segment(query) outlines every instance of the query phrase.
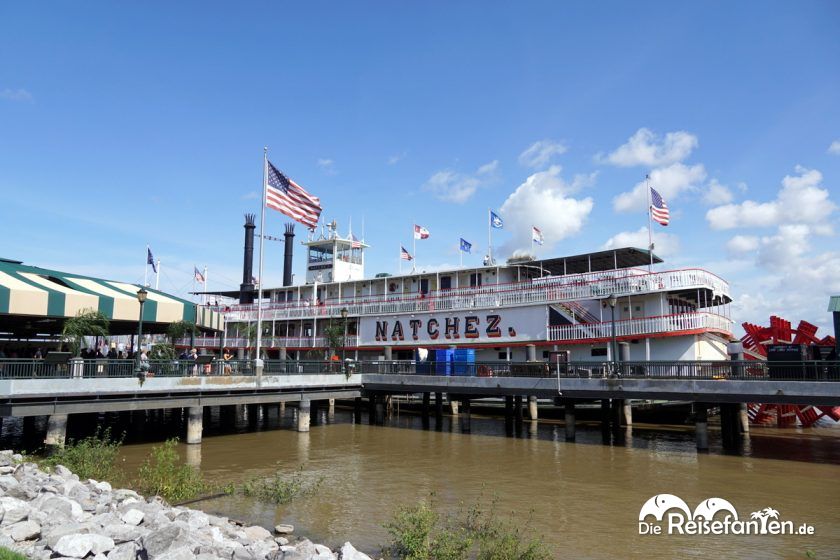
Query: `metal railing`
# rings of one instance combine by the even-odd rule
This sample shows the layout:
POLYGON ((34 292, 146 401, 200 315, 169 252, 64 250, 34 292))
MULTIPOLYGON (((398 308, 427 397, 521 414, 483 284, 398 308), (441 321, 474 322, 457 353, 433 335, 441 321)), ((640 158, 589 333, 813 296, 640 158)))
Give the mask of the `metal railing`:
MULTIPOLYGON (((729 295, 729 284, 710 272, 700 269, 685 269, 652 273, 637 269, 618 270, 553 277, 530 281, 437 291, 424 295, 374 296, 331 299, 319 304, 311 302, 273 303, 263 304, 263 320, 294 319, 325 317, 340 317, 341 310, 346 308, 350 316, 427 312, 482 308, 494 308, 604 298, 611 294, 617 297, 664 291, 698 288, 708 288, 716 294, 729 295)), ((236 305, 220 309, 229 321, 254 321, 257 313, 255 305, 236 305)))
POLYGON ((545 361, 527 362, 482 361, 473 363, 446 362, 380 361, 358 362, 357 371, 363 374, 391 374, 484 377, 579 378, 677 379, 761 381, 780 380, 823 382, 840 382, 840 361, 779 362, 737 361, 720 360, 716 361, 644 361, 622 362, 563 362, 551 364, 545 361))
MULTIPOLYGON (((706 312, 692 312, 676 314, 615 321, 616 337, 626 337, 662 333, 670 333, 703 329, 729 333, 731 328, 731 320, 718 314, 706 312)), ((582 341, 594 339, 609 339, 612 335, 612 324, 608 321, 594 323, 582 323, 550 326, 548 332, 548 340, 565 341, 582 341)))
MULTIPOLYGON (((293 348, 326 348, 329 343, 327 338, 323 336, 311 337, 278 337, 267 336, 262 339, 262 349, 293 348)), ((197 347, 208 348, 219 348, 223 346, 231 348, 250 348, 255 346, 256 340, 243 337, 230 337, 223 340, 219 337, 196 337, 192 339, 186 338, 175 340, 176 345, 185 346, 192 344, 197 347)), ((358 336, 348 335, 346 339, 346 347, 352 347, 358 346, 358 336)))
MULTIPOLYGON (((263 375, 353 374, 386 374, 477 377, 588 378, 740 380, 752 381, 783 380, 818 382, 840 382, 840 361, 773 362, 755 361, 647 361, 607 362, 603 361, 550 363, 546 361, 522 362, 492 361, 463 362, 453 361, 432 361, 420 362, 400 360, 325 361, 265 360, 263 375)), ((128 378, 137 376, 136 363, 131 360, 73 360, 66 364, 51 364, 43 360, 1 359, 0 364, 0 379, 77 378, 128 378)), ((161 360, 148 362, 147 377, 190 377, 195 376, 256 375, 253 360, 217 360, 202 365, 191 360, 161 360)))

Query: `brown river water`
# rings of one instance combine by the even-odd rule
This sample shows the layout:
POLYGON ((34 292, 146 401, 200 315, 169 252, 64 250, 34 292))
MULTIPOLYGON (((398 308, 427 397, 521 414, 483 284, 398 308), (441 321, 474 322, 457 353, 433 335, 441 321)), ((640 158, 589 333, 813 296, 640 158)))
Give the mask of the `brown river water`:
MULTIPOLYGON (((291 472, 303 465, 308 476, 324 478, 316 494, 279 507, 236 495, 205 501, 190 506, 268 527, 280 522, 294 524, 297 534, 335 547, 347 540, 373 556, 389 538, 384 526, 398 506, 433 497, 441 508, 454 511, 460 504, 497 498, 499 512, 514 512, 532 535, 541 535, 556 558, 806 558, 806 551, 814 551, 817 558, 840 558, 840 428, 814 428, 807 430, 754 428, 741 453, 723 454, 717 431, 710 432, 711 453, 697 454, 690 426, 635 426, 605 440, 596 424, 579 426, 577 443, 565 443, 562 421, 524 422, 521 432, 509 433, 502 419, 473 415, 470 433, 461 433, 459 422, 445 416, 442 425, 424 428, 419 416, 403 413, 392 416, 383 427, 354 422, 352 412, 339 408, 333 417, 321 408, 308 434, 294 431, 295 408, 288 407, 282 417, 274 406, 258 417, 220 417, 216 408, 206 421, 202 445, 179 446, 187 461, 198 466, 211 481, 240 482, 254 475, 271 475, 277 468, 291 472), (657 494, 676 494, 693 510, 704 499, 715 497, 730 501, 742 519, 768 506, 778 511, 779 519, 814 525, 814 535, 639 535, 638 515, 643 504, 657 494)), ((94 425, 111 425, 115 431, 125 429, 128 438, 122 453, 127 471, 134 472, 155 443, 184 429, 178 416, 169 412, 144 424, 123 424, 117 415, 71 420, 69 437, 90 433, 94 425)), ((3 427, 0 445, 14 448, 37 437, 42 421, 27 428, 8 419, 3 427)))

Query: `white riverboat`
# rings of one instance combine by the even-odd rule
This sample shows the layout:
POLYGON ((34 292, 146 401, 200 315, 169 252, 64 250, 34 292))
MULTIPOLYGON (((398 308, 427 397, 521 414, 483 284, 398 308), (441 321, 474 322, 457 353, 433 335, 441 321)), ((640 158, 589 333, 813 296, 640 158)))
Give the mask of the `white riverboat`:
MULTIPOLYGON (((267 358, 327 359, 329 333, 341 328, 344 356, 359 359, 412 359, 416 349, 473 348, 478 361, 541 359, 602 362, 612 359, 613 328, 621 357, 632 360, 717 360, 726 358, 726 343, 733 339, 729 309, 731 298, 728 283, 711 272, 696 268, 662 270, 662 259, 643 249, 628 247, 570 256, 513 259, 490 265, 430 271, 414 270, 406 274, 365 277, 364 256, 369 246, 351 236, 343 237, 332 228, 325 235, 305 241, 307 265, 304 284, 262 288, 262 347, 267 358)), ((217 350, 224 346, 246 353, 255 346, 257 303, 220 305, 225 318, 224 338, 198 338, 196 345, 217 350)), ((239 297, 241 292, 217 292, 222 296, 239 297)), ((287 238, 287 267, 292 259, 287 238)), ((248 263, 246 226, 246 279, 248 263)))

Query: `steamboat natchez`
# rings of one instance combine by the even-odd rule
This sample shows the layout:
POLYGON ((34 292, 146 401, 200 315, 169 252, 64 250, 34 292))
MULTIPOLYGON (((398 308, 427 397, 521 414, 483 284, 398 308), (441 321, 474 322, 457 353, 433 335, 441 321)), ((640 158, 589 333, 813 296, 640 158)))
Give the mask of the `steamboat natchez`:
MULTIPOLYGON (((326 235, 306 241, 306 283, 290 286, 293 231, 287 227, 284 286, 263 288, 262 346, 265 358, 278 358, 283 350, 291 359, 327 359, 329 333, 341 328, 345 357, 360 359, 413 359, 416 349, 473 348, 478 361, 542 359, 604 362, 612 359, 612 322, 622 358, 633 360, 714 360, 727 358, 726 343, 733 339, 729 314, 730 292, 728 283, 711 272, 694 268, 659 270, 662 260, 647 250, 629 247, 571 256, 540 259, 526 258, 476 267, 364 277, 364 255, 369 246, 353 237, 337 235, 334 225, 326 235)), ((225 315, 225 332, 222 338, 197 339, 196 345, 217 350, 224 346, 246 353, 254 346, 257 311, 254 286, 246 281, 239 292, 215 292, 220 296, 239 297, 244 303, 220 306, 225 315)), ((253 219, 246 223, 246 244, 244 279, 252 281, 250 255, 253 251, 253 219)))

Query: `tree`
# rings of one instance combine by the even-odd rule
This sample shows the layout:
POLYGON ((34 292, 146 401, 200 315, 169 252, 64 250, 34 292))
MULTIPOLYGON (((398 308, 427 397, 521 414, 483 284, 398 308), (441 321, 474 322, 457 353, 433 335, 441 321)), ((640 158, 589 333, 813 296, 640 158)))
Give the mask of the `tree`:
POLYGON ((170 324, 167 329, 167 336, 171 344, 174 346, 176 340, 190 336, 195 336, 197 327, 195 323, 183 320, 181 321, 177 321, 170 324))
POLYGON ((80 355, 83 338, 86 336, 98 336, 107 337, 109 330, 109 320, 102 312, 91 309, 82 309, 75 317, 67 319, 64 324, 62 332, 62 341, 66 343, 69 347, 74 356, 79 357, 80 355))
POLYGON ((332 357, 337 351, 345 345, 344 332, 345 326, 341 323, 334 323, 331 321, 323 331, 327 341, 328 351, 328 358, 332 357))

